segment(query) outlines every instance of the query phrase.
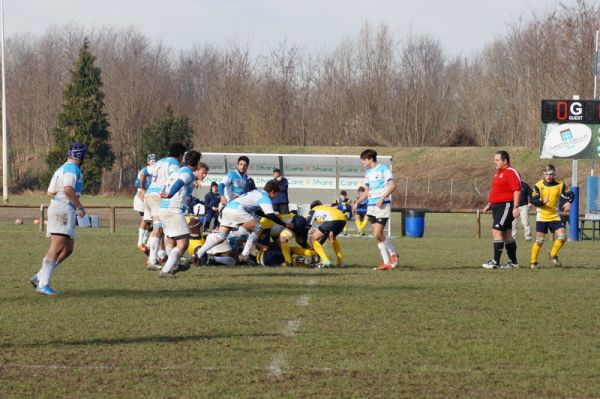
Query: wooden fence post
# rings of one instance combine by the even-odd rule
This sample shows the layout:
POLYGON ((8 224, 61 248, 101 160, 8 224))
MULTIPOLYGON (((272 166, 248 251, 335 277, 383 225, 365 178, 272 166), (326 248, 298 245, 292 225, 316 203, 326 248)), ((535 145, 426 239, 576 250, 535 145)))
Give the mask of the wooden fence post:
POLYGON ((481 210, 477 209, 476 214, 476 238, 480 239, 481 238, 481 234, 480 211, 481 210))
POLYGON ((44 204, 41 204, 40 207, 40 216, 39 231, 42 232, 44 231, 44 226, 45 212, 45 208, 44 204))
POLYGON ((113 233, 114 233, 116 229, 116 225, 115 208, 116 207, 112 206, 110 208, 110 232, 113 233))

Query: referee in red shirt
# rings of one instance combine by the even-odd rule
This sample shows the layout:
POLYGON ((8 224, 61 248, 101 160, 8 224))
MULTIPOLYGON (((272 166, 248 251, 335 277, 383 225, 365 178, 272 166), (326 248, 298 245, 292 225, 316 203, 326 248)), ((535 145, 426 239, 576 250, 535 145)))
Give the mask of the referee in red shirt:
POLYGON ((493 258, 482 266, 487 269, 506 268, 518 268, 517 255, 516 257, 517 246, 515 241, 512 236, 512 223, 513 219, 519 217, 520 213, 518 207, 521 189, 519 172, 510 165, 510 155, 505 151, 497 151, 494 157, 494 161, 496 172, 492 182, 492 186, 489 195, 488 202, 483 209, 485 214, 491 209, 493 217, 492 233, 494 253, 493 258), (500 260, 504 247, 509 258, 509 262, 503 265, 500 264, 500 260))

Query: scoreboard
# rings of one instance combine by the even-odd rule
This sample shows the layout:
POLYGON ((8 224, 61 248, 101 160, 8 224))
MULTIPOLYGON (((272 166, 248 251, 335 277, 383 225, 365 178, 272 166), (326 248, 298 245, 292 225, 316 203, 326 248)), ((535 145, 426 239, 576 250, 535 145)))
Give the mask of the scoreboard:
POLYGON ((600 159, 600 100, 542 100, 541 109, 541 133, 540 148, 541 158, 596 159, 600 159))
POLYGON ((542 105, 541 118, 543 123, 554 123, 577 122, 587 124, 600 124, 600 100, 543 100, 542 105))

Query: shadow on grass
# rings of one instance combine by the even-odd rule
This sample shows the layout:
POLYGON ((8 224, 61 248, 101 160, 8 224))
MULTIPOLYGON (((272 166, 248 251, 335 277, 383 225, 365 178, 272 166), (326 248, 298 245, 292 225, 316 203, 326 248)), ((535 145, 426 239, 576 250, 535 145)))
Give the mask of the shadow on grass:
POLYGON ((253 338, 280 336, 282 334, 272 333, 256 333, 254 334, 228 334, 176 336, 149 336, 121 338, 96 338, 85 340, 56 340, 45 342, 19 344, 7 343, 0 344, 0 348, 6 349, 13 348, 28 348, 62 346, 116 345, 145 344, 149 343, 154 344, 166 343, 166 344, 206 340, 240 338, 244 338, 248 337, 253 338))

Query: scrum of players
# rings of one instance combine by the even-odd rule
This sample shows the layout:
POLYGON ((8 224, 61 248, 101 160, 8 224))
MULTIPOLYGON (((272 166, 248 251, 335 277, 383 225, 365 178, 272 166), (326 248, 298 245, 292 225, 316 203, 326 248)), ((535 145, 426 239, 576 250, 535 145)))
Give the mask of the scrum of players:
POLYGON ((134 199, 134 209, 140 213, 142 219, 138 231, 138 249, 147 256, 146 269, 159 271, 159 277, 172 278, 178 273, 189 270, 191 266, 226 266, 241 265, 264 266, 300 266, 316 268, 335 267, 344 267, 343 253, 337 237, 346 231, 347 214, 351 209, 347 200, 327 206, 318 201, 311 202, 308 217, 292 213, 277 214, 274 210, 272 200, 280 191, 277 180, 269 180, 263 188, 256 188, 247 173, 250 160, 245 156, 239 156, 235 169, 226 174, 218 186, 218 221, 213 228, 206 224, 193 203, 196 198, 192 196, 193 189, 200 187, 210 168, 201 161, 201 154, 193 150, 187 151, 181 143, 173 143, 169 148, 167 157, 160 159, 154 154, 148 154, 147 165, 139 171, 136 181, 137 192, 134 199), (323 246, 326 241, 330 242, 336 257, 335 263, 330 260, 323 246))

